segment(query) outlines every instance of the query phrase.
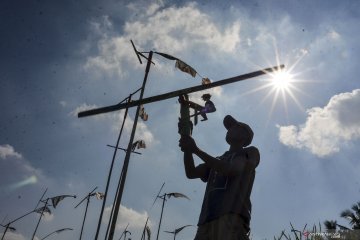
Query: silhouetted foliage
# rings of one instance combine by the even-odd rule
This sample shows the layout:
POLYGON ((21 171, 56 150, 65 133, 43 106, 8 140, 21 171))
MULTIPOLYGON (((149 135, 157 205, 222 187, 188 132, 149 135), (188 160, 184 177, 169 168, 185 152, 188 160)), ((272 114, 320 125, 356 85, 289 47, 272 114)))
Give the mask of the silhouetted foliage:
POLYGON ((342 212, 340 216, 348 220, 350 225, 353 227, 351 228, 355 230, 358 229, 359 231, 360 227, 360 200, 359 202, 353 205, 350 211, 349 209, 348 209, 342 212))

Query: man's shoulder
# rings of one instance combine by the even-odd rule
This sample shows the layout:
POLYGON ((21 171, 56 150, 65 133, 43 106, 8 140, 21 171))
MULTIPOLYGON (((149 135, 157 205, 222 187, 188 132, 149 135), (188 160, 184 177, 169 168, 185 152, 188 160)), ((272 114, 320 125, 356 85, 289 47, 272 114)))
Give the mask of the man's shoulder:
POLYGON ((250 155, 252 156, 256 155, 260 155, 260 153, 258 149, 259 148, 257 148, 254 146, 251 146, 244 148, 245 152, 250 155))
POLYGON ((260 161, 260 153, 258 149, 254 146, 252 146, 244 148, 246 156, 246 157, 255 167, 255 169, 258 165, 260 161))

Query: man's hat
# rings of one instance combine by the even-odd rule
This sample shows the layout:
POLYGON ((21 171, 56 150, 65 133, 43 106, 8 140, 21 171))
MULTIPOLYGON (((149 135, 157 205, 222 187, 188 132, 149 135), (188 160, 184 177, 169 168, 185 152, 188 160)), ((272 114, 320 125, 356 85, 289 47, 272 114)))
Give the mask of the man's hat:
POLYGON ((203 93, 202 98, 211 98, 211 95, 208 93, 204 94, 203 93))
POLYGON ((227 130, 234 125, 237 125, 243 128, 247 134, 246 133, 245 139, 244 146, 247 146, 251 144, 254 134, 252 130, 249 125, 245 124, 246 123, 239 122, 232 117, 233 116, 228 115, 224 117, 223 123, 225 127, 227 130))

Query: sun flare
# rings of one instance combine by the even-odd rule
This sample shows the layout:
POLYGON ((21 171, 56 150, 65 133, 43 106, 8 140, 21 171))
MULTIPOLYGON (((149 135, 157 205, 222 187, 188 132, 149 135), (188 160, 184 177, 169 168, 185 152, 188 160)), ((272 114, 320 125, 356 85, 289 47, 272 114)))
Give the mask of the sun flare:
POLYGON ((291 86, 292 82, 292 75, 288 72, 281 70, 269 75, 271 75, 270 84, 277 90, 288 91, 291 86))
MULTIPOLYGON (((301 103, 295 94, 298 93, 306 94, 300 89, 299 84, 305 81, 298 78, 301 72, 293 72, 295 65, 297 64, 289 65, 289 67, 271 72, 267 72, 267 78, 264 79, 261 85, 251 90, 244 93, 243 95, 248 94, 254 93, 260 91, 265 91, 265 93, 260 100, 258 104, 261 105, 270 100, 269 115, 268 120, 270 120, 272 114, 275 109, 276 105, 281 101, 287 115, 289 103, 290 99, 298 108, 302 110, 304 109, 301 103)), ((280 64, 278 60, 278 67, 280 64)))

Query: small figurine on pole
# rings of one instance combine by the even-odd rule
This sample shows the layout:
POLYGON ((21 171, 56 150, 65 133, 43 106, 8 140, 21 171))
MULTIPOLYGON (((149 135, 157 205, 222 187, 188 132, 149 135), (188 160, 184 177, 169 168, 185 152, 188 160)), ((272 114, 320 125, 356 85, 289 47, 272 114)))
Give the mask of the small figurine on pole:
POLYGON ((193 117, 195 117, 200 114, 203 118, 201 121, 205 121, 208 119, 206 113, 211 113, 216 111, 216 108, 214 104, 210 99, 211 99, 211 95, 208 93, 204 94, 202 96, 203 101, 205 101, 205 106, 201 107, 203 106, 196 105, 194 109, 195 109, 195 113, 189 117, 195 116, 193 117))
POLYGON ((216 109, 215 104, 209 99, 211 99, 211 95, 208 93, 204 94, 202 96, 203 101, 205 101, 205 105, 203 106, 194 102, 188 100, 188 98, 182 97, 178 99, 180 99, 179 102, 181 103, 182 107, 186 106, 187 108, 191 108, 195 110, 194 114, 190 115, 189 116, 189 121, 191 117, 194 117, 194 125, 197 125, 197 119, 198 115, 201 115, 203 119, 200 121, 204 121, 208 120, 207 115, 207 113, 211 113, 216 111, 216 109))

